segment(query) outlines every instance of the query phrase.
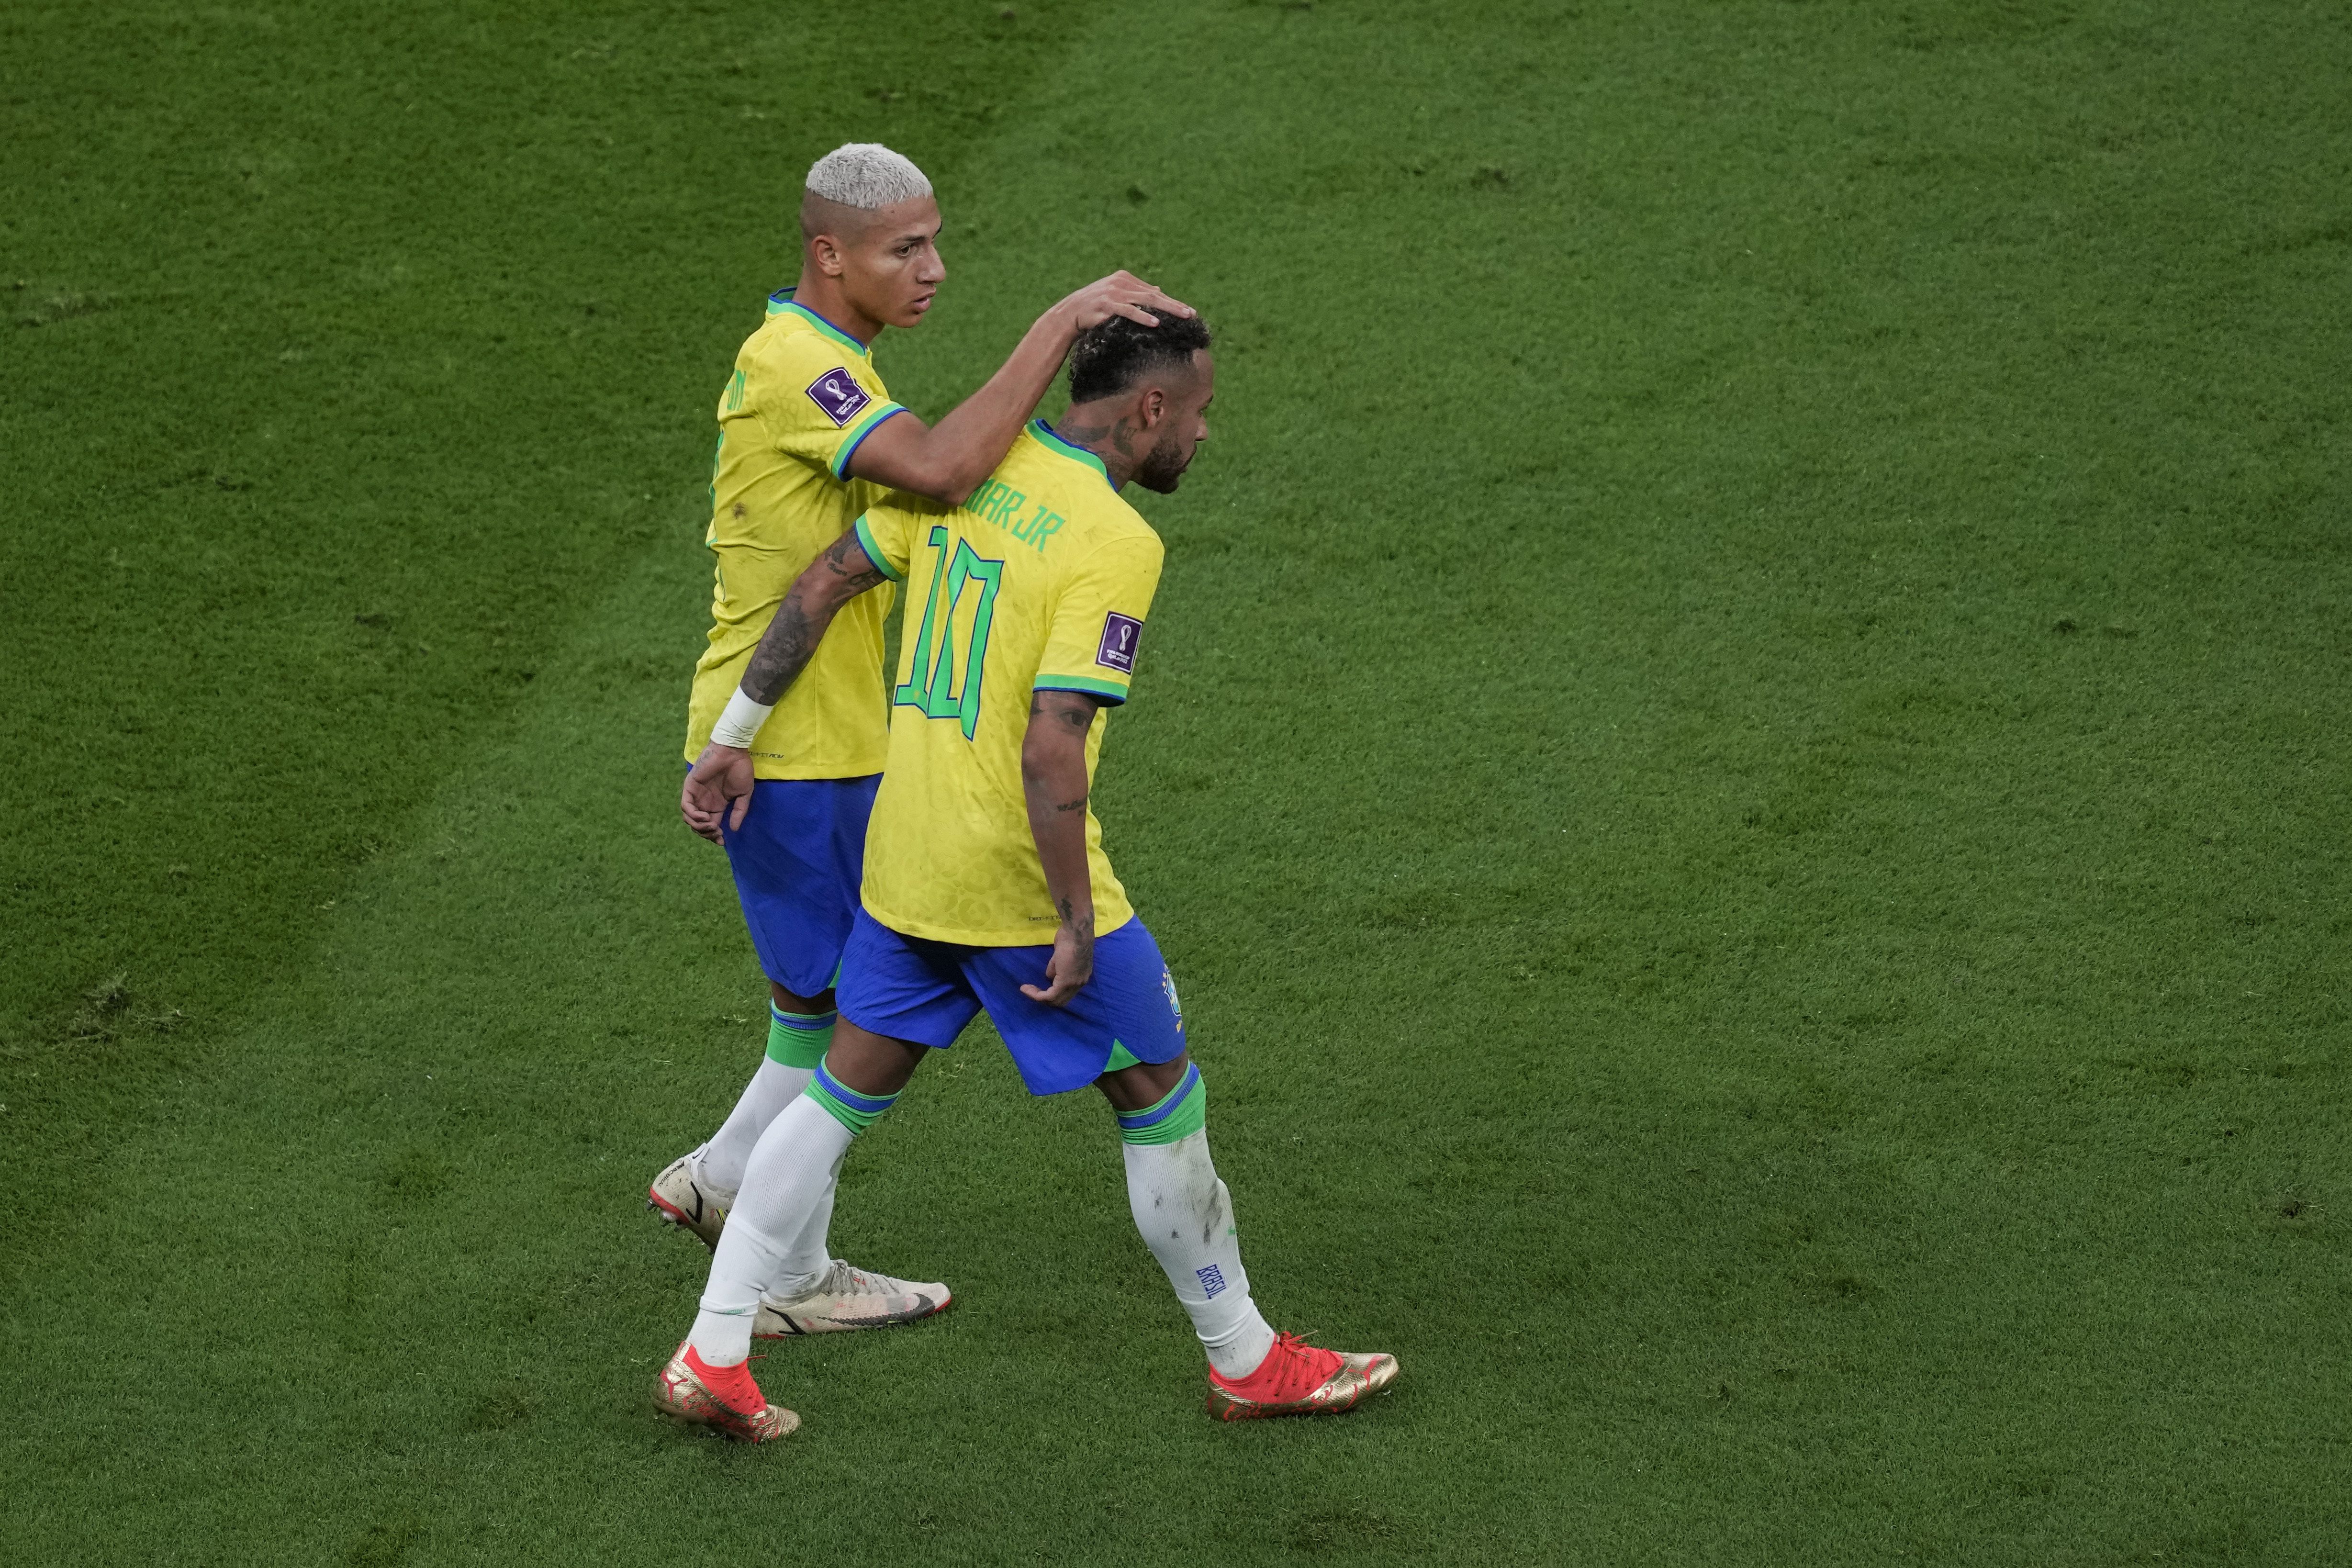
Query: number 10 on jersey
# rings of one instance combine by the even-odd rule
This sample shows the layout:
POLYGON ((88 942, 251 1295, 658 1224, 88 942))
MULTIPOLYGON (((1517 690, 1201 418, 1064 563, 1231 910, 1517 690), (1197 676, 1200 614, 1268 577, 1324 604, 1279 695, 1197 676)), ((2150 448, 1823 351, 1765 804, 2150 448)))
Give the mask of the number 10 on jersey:
POLYGON ((957 539, 951 560, 948 551, 949 529, 934 524, 927 542, 937 552, 928 599, 911 658, 908 679, 893 691, 893 704, 916 708, 931 719, 958 719, 966 740, 974 738, 980 709, 985 653, 1004 563, 978 557, 966 540, 957 539), (976 585, 969 618, 961 627, 961 658, 958 658, 959 626, 968 587, 976 585), (956 685, 959 664, 963 673, 962 685, 956 685))

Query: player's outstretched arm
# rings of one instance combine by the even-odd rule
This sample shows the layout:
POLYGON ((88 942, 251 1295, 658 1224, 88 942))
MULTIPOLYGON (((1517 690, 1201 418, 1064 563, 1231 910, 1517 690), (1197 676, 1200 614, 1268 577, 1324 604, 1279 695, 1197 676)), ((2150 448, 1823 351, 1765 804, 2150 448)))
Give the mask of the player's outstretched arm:
POLYGON ((1069 295, 1039 317, 1005 364, 979 390, 931 427, 908 414, 895 415, 871 432, 850 458, 848 472, 854 477, 912 491, 958 506, 992 474, 1049 387, 1077 334, 1118 314, 1156 326, 1155 313, 1191 317, 1192 309, 1122 270, 1069 295))
POLYGON ((1095 916, 1086 831, 1088 783, 1086 754, 1087 735, 1099 702, 1077 691, 1034 691, 1022 753, 1022 772, 1029 822, 1059 922, 1047 968, 1047 987, 1021 986, 1024 995, 1060 1006, 1091 978, 1095 916))
POLYGON ((754 651, 744 676, 714 729, 712 738, 689 770, 681 791, 681 813, 689 828, 714 842, 722 842, 721 820, 728 831, 740 827, 756 779, 749 746, 771 711, 807 664, 837 611, 853 598, 887 580, 867 555, 853 528, 835 542, 793 584, 754 651))

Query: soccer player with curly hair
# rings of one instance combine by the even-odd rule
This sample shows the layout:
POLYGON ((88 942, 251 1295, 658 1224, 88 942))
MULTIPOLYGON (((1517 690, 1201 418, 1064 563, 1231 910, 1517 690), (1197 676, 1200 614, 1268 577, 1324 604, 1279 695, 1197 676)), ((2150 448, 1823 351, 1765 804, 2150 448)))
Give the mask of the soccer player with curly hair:
MULTIPOLYGON (((784 1436, 799 1417, 765 1399, 747 1363, 761 1301, 800 1289, 826 1261, 811 1241, 853 1142, 887 1110, 929 1051, 950 1047, 979 1011, 988 1012, 1033 1095, 1097 1087, 1118 1127, 1133 1221, 1169 1279, 1208 1357, 1208 1410, 1223 1420, 1344 1411, 1397 1376, 1393 1355, 1331 1352, 1273 1331, 1256 1305, 1242 1261, 1232 1200, 1209 1155, 1206 1085, 1191 1058, 1174 979, 1107 858, 1088 796, 1110 710, 1127 701, 1163 556, 1160 538, 1120 494, 1126 486, 1172 492, 1205 437, 1214 368, 1203 323, 1169 316, 1151 328, 1113 319, 1080 335, 1071 355, 1071 406, 1058 426, 1032 422, 992 476, 957 506, 898 493, 869 506, 793 584, 744 672, 741 697, 756 709, 789 700, 852 606, 889 584, 908 595, 887 760, 867 846, 860 905, 843 958, 832 1044, 802 1096, 777 1114, 754 1148, 690 1331, 659 1375, 654 1400, 665 1413, 756 1442, 784 1436)), ((718 794, 749 782, 748 752, 709 757, 718 794)))

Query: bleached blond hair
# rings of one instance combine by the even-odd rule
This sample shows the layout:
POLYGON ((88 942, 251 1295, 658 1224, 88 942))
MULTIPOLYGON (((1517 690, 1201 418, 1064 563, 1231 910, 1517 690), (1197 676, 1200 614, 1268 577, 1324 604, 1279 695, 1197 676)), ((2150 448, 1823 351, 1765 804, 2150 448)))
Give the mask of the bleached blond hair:
POLYGON ((810 167, 804 185, 810 194, 842 205, 871 211, 932 195, 932 184, 911 161, 882 144, 852 142, 841 146, 821 157, 810 167))

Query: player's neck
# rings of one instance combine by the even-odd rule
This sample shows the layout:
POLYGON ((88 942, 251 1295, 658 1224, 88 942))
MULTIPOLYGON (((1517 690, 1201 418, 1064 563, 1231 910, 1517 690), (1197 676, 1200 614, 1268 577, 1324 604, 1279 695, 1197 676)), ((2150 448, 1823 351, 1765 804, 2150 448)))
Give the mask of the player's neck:
POLYGON ((804 269, 793 295, 794 303, 814 313, 869 349, 886 324, 866 315, 848 300, 838 280, 813 269, 804 269))
POLYGON ((1140 456, 1131 457, 1119 449, 1123 444, 1133 450, 1135 426, 1128 416, 1130 412, 1126 399, 1104 399, 1082 405, 1073 404, 1052 427, 1061 438, 1095 455, 1101 460, 1113 489, 1123 489, 1139 467, 1140 456))

